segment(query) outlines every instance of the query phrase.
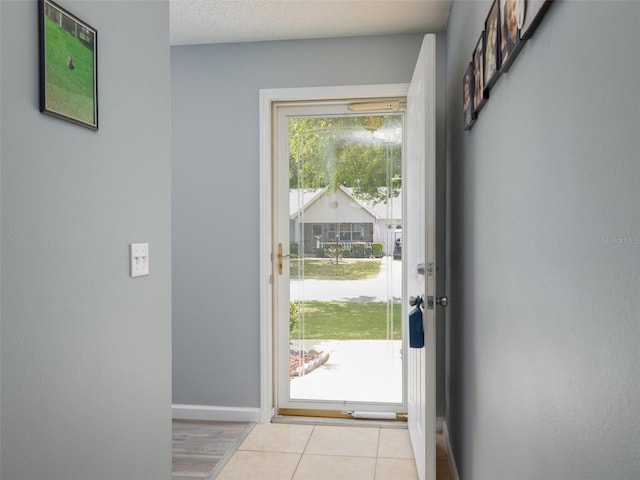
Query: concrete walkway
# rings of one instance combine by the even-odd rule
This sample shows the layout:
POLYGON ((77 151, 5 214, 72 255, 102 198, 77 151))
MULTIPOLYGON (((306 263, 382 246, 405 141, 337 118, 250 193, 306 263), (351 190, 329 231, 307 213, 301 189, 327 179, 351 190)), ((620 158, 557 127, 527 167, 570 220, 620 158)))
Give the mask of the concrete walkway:
POLYGON ((398 340, 347 340, 339 341, 331 340, 319 341, 291 342, 295 348, 313 349, 331 353, 325 364, 301 377, 291 377, 290 382, 290 398, 297 400, 313 400, 393 403, 402 403, 402 342, 398 340))

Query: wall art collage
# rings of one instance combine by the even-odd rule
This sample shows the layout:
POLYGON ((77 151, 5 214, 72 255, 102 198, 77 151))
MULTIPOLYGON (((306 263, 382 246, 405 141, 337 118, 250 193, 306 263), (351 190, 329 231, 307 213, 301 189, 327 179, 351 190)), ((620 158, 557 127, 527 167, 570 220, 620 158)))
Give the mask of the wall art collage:
POLYGON ((526 42, 534 33, 553 0, 494 0, 488 13, 484 25, 484 29, 480 35, 472 55, 472 59, 465 72, 463 79, 463 100, 464 130, 470 130, 477 119, 480 111, 488 101, 490 91, 502 73, 506 73, 512 65, 526 42))

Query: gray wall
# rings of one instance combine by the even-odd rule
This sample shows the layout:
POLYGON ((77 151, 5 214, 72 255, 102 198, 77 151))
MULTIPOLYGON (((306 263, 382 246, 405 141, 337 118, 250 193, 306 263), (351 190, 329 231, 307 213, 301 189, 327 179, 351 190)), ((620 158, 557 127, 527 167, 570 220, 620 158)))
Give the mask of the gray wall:
POLYGON ((638 121, 640 63, 637 50, 637 26, 640 21, 639 2, 556 2, 507 75, 500 78, 471 132, 462 132, 461 80, 489 8, 489 2, 455 2, 447 33, 448 159, 451 171, 451 295, 447 383, 447 419, 461 480, 496 479, 636 479, 640 474, 639 356, 640 318, 640 175, 638 121))
POLYGON ((65 6, 98 29, 100 130, 95 132, 38 113, 36 2, 1 1, 1 54, 1 257, 1 396, 2 480, 167 479, 171 478, 170 209, 170 88, 168 2, 65 1, 65 6), (135 279, 128 278, 128 243, 150 242, 151 276, 135 279))
POLYGON ((259 170, 258 97, 260 89, 275 88, 410 82, 422 39, 421 35, 172 47, 173 171, 173 402, 183 404, 246 407, 259 407, 259 244, 259 170))
MULTIPOLYGON (((1 340, 0 343, 0 476, 1 478, 2 466, 2 444, 1 440, 2 424, 2 405, 1 398, 2 400, 1 377, 2 367, 1 340)), ((0 132, 2 131, 2 88, 2 63, 0 60, 0 132)), ((0 134, 0 213, 1 211, 1 176, 2 154, 2 135, 0 134)), ((0 8, 0 52, 1 50, 2 28, 2 8, 0 8)), ((1 270, 1 259, 2 251, 1 246, 2 242, 1 227, 1 220, 0 223, 0 272, 1 270)), ((1 310, 1 293, 0 296, 0 332, 2 331, 1 310)), ((1 291, 1 273, 0 275, 0 293, 1 291)))

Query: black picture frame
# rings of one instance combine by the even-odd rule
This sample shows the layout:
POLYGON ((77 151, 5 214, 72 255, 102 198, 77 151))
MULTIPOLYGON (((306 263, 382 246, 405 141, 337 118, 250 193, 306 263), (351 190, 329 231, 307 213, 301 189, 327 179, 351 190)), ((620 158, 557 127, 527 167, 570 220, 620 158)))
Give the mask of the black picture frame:
POLYGON ((474 80, 474 94, 473 99, 474 113, 477 115, 485 104, 489 96, 488 91, 484 89, 484 30, 480 36, 473 53, 472 57, 474 80))
POLYGON ((500 47, 501 69, 503 72, 507 72, 524 45, 525 40, 521 40, 521 31, 524 23, 525 13, 525 0, 500 0, 500 47))
POLYGON ((485 21, 485 51, 484 60, 485 64, 484 75, 484 90, 489 91, 497 80, 500 74, 500 32, 499 7, 498 0, 494 0, 485 21))
POLYGON ((554 0, 525 0, 525 8, 524 21, 521 34, 522 40, 529 40, 533 35, 536 29, 551 6, 554 0))
POLYGON ((38 0, 39 64, 40 69, 39 90, 40 96, 39 101, 40 111, 45 114, 62 119, 93 130, 98 130, 98 89, 97 30, 64 8, 50 0, 38 0))
POLYGON ((465 72, 463 79, 463 108, 464 130, 470 130, 476 120, 477 116, 474 110, 474 77, 473 73, 474 69, 474 64, 470 62, 465 72))

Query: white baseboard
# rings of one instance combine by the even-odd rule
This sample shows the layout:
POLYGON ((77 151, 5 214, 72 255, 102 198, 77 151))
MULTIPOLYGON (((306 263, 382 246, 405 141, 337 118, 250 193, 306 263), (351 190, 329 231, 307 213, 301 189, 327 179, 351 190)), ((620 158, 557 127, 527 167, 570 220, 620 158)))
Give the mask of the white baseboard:
POLYGON ((450 468, 450 471, 453 476, 453 480, 460 480, 459 473, 458 475, 457 467, 452 448, 450 440, 449 433, 447 425, 446 420, 443 420, 442 429, 443 437, 446 443, 450 468))
POLYGON ((196 405, 174 404, 172 407, 172 415, 173 419, 180 420, 220 421, 239 422, 250 422, 259 423, 261 420, 261 412, 260 408, 237 407, 225 407, 201 405, 196 405))

